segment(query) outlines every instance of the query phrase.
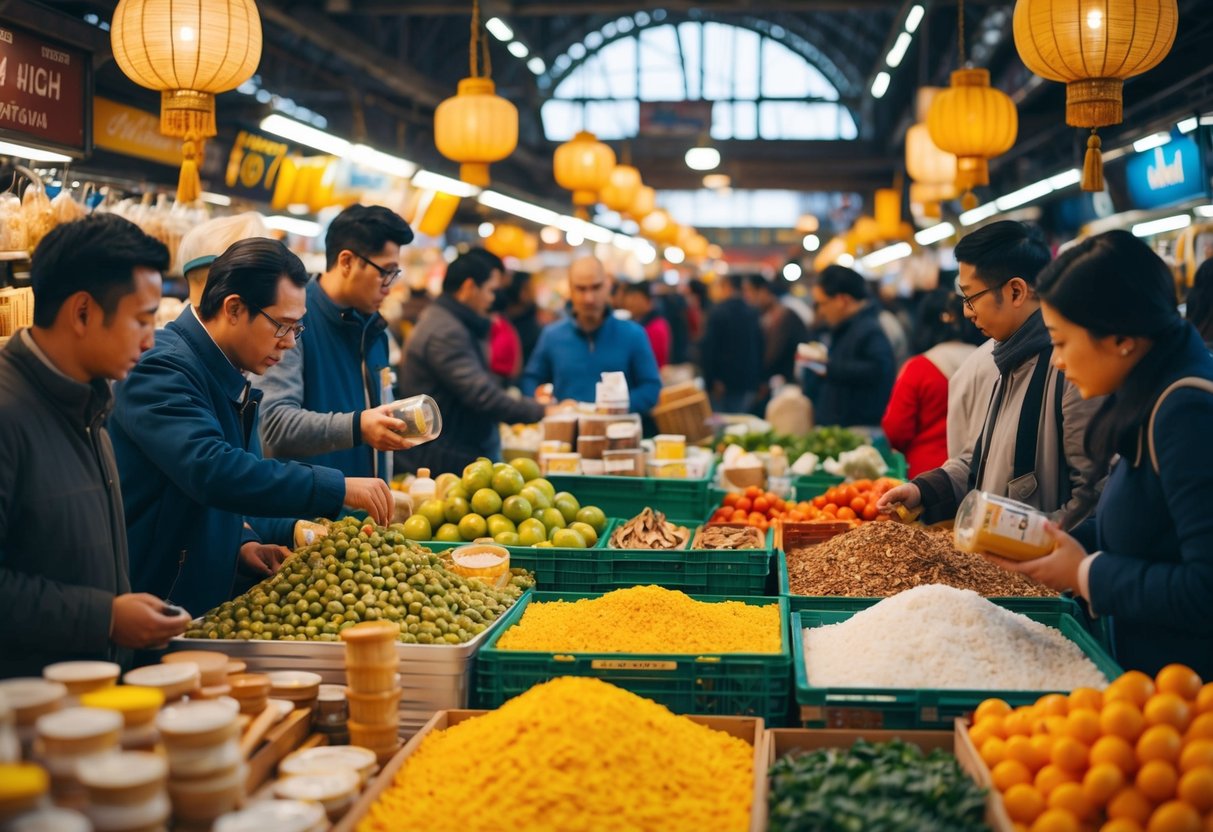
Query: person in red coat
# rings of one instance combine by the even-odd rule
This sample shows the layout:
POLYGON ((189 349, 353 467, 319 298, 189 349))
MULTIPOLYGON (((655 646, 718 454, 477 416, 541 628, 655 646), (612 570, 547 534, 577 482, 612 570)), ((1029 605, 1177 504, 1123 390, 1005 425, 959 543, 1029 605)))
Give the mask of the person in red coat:
POLYGON ((905 363, 894 385, 881 425, 891 447, 907 456, 909 477, 939 467, 948 459, 947 436, 947 413, 949 380, 956 370, 982 340, 979 331, 964 317, 961 298, 950 290, 941 288, 922 299, 914 335, 918 353, 905 363))
POLYGON ((671 340, 671 330, 668 322, 655 307, 649 283, 645 282, 624 284, 623 301, 624 307, 631 315, 633 320, 644 328, 649 339, 659 369, 669 364, 671 340))

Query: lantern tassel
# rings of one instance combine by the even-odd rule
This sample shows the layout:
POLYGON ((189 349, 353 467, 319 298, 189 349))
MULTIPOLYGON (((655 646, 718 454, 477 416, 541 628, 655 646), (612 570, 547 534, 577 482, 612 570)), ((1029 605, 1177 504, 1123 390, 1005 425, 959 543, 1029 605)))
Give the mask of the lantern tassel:
POLYGON ((1088 140, 1083 170, 1082 191, 1097 192, 1104 190, 1103 164, 1101 152, 1101 140, 1093 129, 1088 140))
POLYGON ((961 200, 961 206, 963 210, 970 211, 978 207, 978 201, 976 195, 970 190, 966 190, 961 200))
POLYGON ((201 186, 198 163, 202 142, 193 136, 187 136, 182 146, 182 160, 177 191, 177 202, 182 203, 189 203, 199 199, 201 192, 201 186))

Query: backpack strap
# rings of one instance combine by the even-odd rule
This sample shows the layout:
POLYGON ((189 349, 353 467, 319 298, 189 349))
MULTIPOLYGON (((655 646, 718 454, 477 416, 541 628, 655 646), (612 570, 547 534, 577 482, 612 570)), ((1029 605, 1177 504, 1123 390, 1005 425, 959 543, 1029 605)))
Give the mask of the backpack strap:
MULTIPOLYGON (((1160 472, 1156 449, 1153 441, 1155 423, 1159 409, 1167 397, 1177 389, 1185 387, 1200 389, 1213 394, 1213 381, 1201 377, 1191 376, 1177 380, 1165 389, 1156 401, 1150 416, 1146 430, 1146 445, 1153 470, 1157 476, 1160 472)), ((1139 447, 1137 459, 1135 464, 1141 464, 1141 444, 1139 440, 1139 447)))
POLYGON ((1063 407, 1067 381, 1063 371, 1057 370, 1055 379, 1054 401, 1055 405, 1054 410, 1058 457, 1058 466, 1059 502, 1064 506, 1071 499, 1073 486, 1070 475, 1071 468, 1066 450, 1063 407))

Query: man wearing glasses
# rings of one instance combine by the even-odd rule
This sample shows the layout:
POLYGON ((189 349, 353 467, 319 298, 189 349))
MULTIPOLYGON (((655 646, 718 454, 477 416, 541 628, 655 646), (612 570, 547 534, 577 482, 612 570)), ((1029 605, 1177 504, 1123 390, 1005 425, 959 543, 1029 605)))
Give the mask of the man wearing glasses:
POLYGON ((1035 291, 1036 277, 1051 259, 1047 247, 1022 223, 1004 220, 984 227, 962 239, 954 251, 960 268, 955 288, 964 300, 964 313, 993 343, 992 352, 983 347, 967 359, 950 382, 948 421, 962 420, 974 428, 967 449, 934 470, 888 492, 877 507, 885 509, 898 501, 910 509, 922 505, 924 523, 953 518, 962 497, 974 488, 1019 500, 1051 515, 1067 530, 1078 524, 1094 507, 1108 462, 1088 459, 1085 449, 1086 429, 1103 399, 1083 400, 1075 387, 1051 364, 1052 342, 1041 317, 1040 302, 1035 291), (966 401, 972 402, 967 413, 952 405, 966 401), (982 396, 971 395, 973 390, 989 391, 982 396))
POLYGON ((282 361, 268 370, 258 384, 265 394, 261 436, 266 456, 300 460, 341 470, 346 476, 391 478, 392 453, 411 447, 401 434, 405 426, 388 411, 393 398, 386 323, 377 310, 401 274, 400 248, 413 240, 413 231, 401 217, 385 207, 353 205, 334 218, 326 234, 326 271, 306 286, 308 332, 295 349, 284 354, 282 361))

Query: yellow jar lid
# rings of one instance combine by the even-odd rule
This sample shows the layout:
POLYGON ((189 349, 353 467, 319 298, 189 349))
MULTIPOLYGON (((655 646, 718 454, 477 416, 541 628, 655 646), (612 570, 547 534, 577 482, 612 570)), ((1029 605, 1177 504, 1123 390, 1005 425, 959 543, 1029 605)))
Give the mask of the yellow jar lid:
POLYGON ((49 788, 49 777, 45 769, 40 766, 32 764, 0 764, 0 804, 4 803, 29 800, 46 793, 49 788))
POLYGON ((158 709, 163 706, 165 699, 163 692, 158 688, 125 685, 108 688, 80 695, 80 704, 90 707, 110 709, 124 714, 135 711, 142 711, 150 709, 158 709))

